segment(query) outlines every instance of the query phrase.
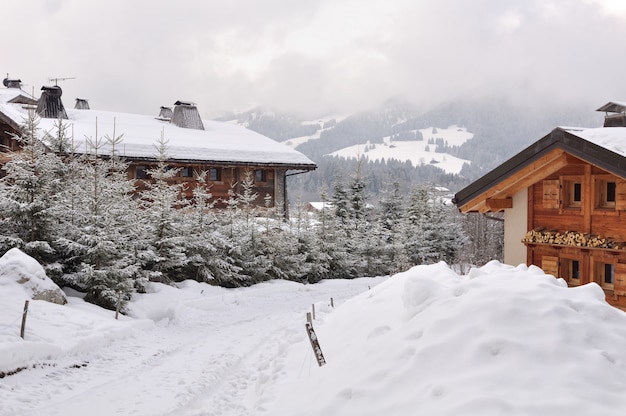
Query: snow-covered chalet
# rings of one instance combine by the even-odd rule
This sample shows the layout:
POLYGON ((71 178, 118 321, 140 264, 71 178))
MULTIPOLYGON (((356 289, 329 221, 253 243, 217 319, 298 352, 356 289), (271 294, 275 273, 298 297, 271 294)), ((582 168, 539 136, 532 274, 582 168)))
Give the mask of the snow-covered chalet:
MULTIPOLYGON (((37 99, 21 89, 21 80, 5 78, 0 90, 0 166, 10 158, 10 152, 20 150, 13 136, 19 134, 29 111, 36 111, 40 118, 38 127, 41 133, 55 131, 55 124, 60 117, 71 134, 76 153, 90 153, 89 141, 98 138, 118 136, 123 135, 122 142, 114 150, 130 164, 127 171, 129 179, 136 179, 137 188, 141 190, 143 181, 149 180, 147 171, 158 164, 156 146, 162 136, 167 142, 168 165, 179 170, 178 176, 171 181, 186 184, 186 196, 190 196, 195 185, 197 172, 207 172, 213 197, 218 202, 227 198, 228 191, 234 186, 240 186, 245 174, 251 174, 254 180, 253 192, 258 194, 257 205, 264 206, 265 198, 269 193, 273 205, 282 209, 287 207, 287 176, 316 170, 316 164, 298 151, 262 135, 230 123, 202 120, 195 104, 188 101, 177 101, 170 107, 156 107, 154 116, 92 110, 87 99, 77 98, 73 109, 65 108, 61 99, 62 91, 57 85, 41 87, 41 96, 37 99)), ((97 153, 107 158, 112 152, 111 145, 105 144, 97 153)))
POLYGON ((461 212, 504 212, 505 224, 505 263, 516 265, 522 263, 541 267, 545 272, 564 279, 571 286, 595 282, 604 290, 608 302, 621 308, 626 308, 626 102, 609 102, 597 110, 606 113, 604 126, 599 128, 581 128, 559 127, 457 193, 454 200, 461 212))

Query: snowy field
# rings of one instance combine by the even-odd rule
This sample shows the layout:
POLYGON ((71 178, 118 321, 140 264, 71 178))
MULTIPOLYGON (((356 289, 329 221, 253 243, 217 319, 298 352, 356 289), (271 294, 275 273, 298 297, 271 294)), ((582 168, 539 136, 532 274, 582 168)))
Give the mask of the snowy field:
POLYGON ((318 416, 409 415, 624 415, 626 406, 626 314, 606 304, 602 290, 594 284, 573 288, 535 268, 505 266, 494 262, 460 277, 444 264, 420 266, 388 278, 327 281, 312 286, 277 280, 242 289, 225 289, 188 281, 175 288, 152 283, 150 293, 133 297, 129 315, 115 321, 114 313, 83 302, 80 298, 70 296, 68 304, 61 306, 42 301, 30 301, 25 339, 18 337, 23 305, 31 290, 15 282, 23 278, 0 273, 0 374, 24 369, 0 379, 0 415, 219 415, 318 416), (316 304, 315 327, 327 364, 318 368, 304 329, 305 315, 316 304))
POLYGON ((436 145, 428 143, 431 139, 435 140, 439 138, 444 140, 450 146, 459 146, 474 136, 464 128, 453 125, 447 128, 435 128, 419 129, 424 140, 418 141, 409 141, 393 140, 389 137, 385 137, 382 144, 372 144, 366 143, 350 146, 331 153, 330 155, 347 158, 358 158, 363 157, 370 161, 387 160, 409 161, 415 166, 421 166, 430 164, 443 170, 447 173, 459 173, 465 163, 470 164, 469 160, 461 159, 446 153, 435 152, 436 145))

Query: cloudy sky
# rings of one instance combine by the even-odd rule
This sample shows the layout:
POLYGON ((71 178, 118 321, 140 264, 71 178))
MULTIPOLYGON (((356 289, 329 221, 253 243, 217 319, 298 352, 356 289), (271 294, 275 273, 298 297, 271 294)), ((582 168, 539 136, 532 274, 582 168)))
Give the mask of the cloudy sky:
POLYGON ((347 112, 372 107, 393 96, 401 96, 426 107, 449 100, 471 97, 503 97, 514 101, 549 104, 585 100, 596 108, 610 100, 626 100, 626 0, 159 0, 3 0, 1 15, 2 54, 0 74, 23 80, 25 90, 36 92, 53 77, 75 77, 58 83, 63 87, 66 106, 73 106, 74 97, 88 98, 93 108, 151 114, 179 99, 197 102, 203 116, 210 117, 223 110, 244 110, 260 104, 283 111, 315 113, 328 111, 347 112))

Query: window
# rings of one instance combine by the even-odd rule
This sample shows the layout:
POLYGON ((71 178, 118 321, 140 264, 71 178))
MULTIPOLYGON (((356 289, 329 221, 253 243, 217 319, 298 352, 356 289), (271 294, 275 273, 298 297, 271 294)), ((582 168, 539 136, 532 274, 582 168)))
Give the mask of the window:
POLYGON ((597 263, 596 270, 597 276, 597 280, 604 289, 613 289, 614 285, 615 273, 615 265, 611 263, 597 263))
POLYGON ((582 187, 581 183, 576 182, 572 182, 571 185, 572 186, 571 195, 570 206, 580 206, 582 197, 582 187))
POLYGON ((561 178, 561 187, 560 204, 561 208, 567 208, 579 210, 580 211, 583 197, 582 177, 578 176, 565 176, 561 178))
POLYGON ((219 168, 210 168, 209 171, 209 180, 212 181, 221 181, 221 169, 219 168))
POLYGON ((581 261, 574 259, 565 259, 565 265, 567 269, 564 274, 567 280, 570 285, 579 285, 581 280, 581 261))
POLYGON ((181 169, 181 176, 184 177, 193 177, 193 168, 189 166, 186 166, 181 169))
POLYGON ((266 180, 266 173, 264 170, 258 169, 256 170, 255 171, 255 182, 265 182, 266 180))
POLYGON ((148 166, 144 165, 137 165, 135 169, 135 178, 138 179, 147 179, 148 177, 148 166))
POLYGON ((613 286, 614 282, 614 265, 612 264, 604 264, 603 282, 603 285, 608 285, 613 286))
POLYGON ((615 209, 616 203, 617 185, 614 180, 606 180, 602 179, 596 181, 596 207, 599 208, 611 209, 615 209))

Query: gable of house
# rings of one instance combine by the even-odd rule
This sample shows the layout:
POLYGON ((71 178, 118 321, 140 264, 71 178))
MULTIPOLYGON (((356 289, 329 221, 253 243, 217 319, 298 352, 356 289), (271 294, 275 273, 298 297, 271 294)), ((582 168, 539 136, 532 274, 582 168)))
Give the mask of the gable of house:
POLYGON ((505 211, 505 262, 516 264, 522 262, 539 266, 547 273, 564 278, 571 286, 594 282, 604 289, 609 302, 621 307, 626 307, 626 127, 608 127, 616 124, 614 116, 601 128, 584 129, 572 128, 557 128, 455 195, 455 202, 461 212, 485 212, 505 211))

